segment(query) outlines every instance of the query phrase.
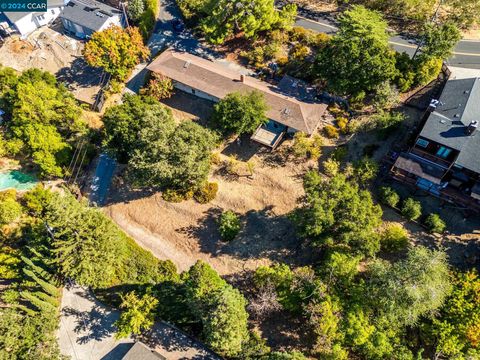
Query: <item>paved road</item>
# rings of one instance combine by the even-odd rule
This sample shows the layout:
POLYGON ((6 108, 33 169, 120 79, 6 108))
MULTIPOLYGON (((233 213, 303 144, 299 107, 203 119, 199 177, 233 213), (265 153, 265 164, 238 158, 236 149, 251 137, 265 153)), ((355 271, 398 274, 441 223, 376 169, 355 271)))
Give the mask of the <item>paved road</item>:
POLYGON ((106 154, 102 153, 99 158, 92 184, 90 187, 90 202, 96 204, 100 206, 103 205, 107 197, 113 175, 117 164, 116 161, 106 154))
MULTIPOLYGON (((457 45, 451 58, 446 62, 450 65, 458 67, 475 68, 480 69, 480 41, 465 40, 461 40, 457 45)), ((305 17, 299 16, 296 21, 296 25, 315 31, 331 34, 335 33, 337 29, 335 22, 325 17, 314 19, 310 19, 305 17)), ((390 44, 399 52, 406 52, 411 56, 414 54, 417 44, 412 40, 397 35, 392 37, 390 40, 390 44)))

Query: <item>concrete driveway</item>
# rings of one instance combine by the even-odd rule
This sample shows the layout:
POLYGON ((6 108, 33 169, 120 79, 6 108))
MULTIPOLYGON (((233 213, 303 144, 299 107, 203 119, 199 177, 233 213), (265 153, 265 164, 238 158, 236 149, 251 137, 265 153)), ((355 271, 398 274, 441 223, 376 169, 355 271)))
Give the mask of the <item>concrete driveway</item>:
MULTIPOLYGON (((98 301, 88 289, 78 286, 63 289, 61 309, 60 327, 58 335, 61 354, 69 356, 73 360, 120 360, 130 349, 134 342, 132 338, 116 340, 114 323, 120 316, 119 312, 108 307, 98 301)), ((148 332, 147 336, 143 336, 139 339, 169 360, 175 360, 179 359, 186 360, 221 360, 221 358, 208 349, 202 344, 169 324, 162 322, 156 322, 152 330, 148 332)))
POLYGON ((119 317, 119 312, 109 309, 94 298, 88 290, 82 287, 76 286, 68 288, 64 288, 61 307, 60 329, 58 335, 61 354, 70 356, 72 360, 119 359, 128 351, 133 341, 129 339, 115 340, 115 332, 114 323, 119 317))

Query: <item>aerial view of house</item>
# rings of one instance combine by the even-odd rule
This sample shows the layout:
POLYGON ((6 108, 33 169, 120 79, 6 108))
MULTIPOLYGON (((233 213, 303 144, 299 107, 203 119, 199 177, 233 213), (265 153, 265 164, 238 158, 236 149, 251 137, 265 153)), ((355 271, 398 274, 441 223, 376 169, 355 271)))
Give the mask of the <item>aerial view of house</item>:
POLYGON ((261 92, 265 97, 265 101, 268 107, 267 116, 270 121, 266 124, 262 124, 252 136, 252 139, 273 148, 277 146, 286 132, 303 132, 309 135, 313 134, 318 128, 327 108, 326 104, 316 101, 309 93, 306 84, 301 81, 287 77, 276 86, 246 75, 227 69, 223 66, 194 55, 169 49, 163 52, 146 68, 151 71, 163 75, 173 80, 173 86, 178 89, 202 98, 216 102, 233 92, 246 92, 254 90, 261 92), (298 88, 304 88, 304 91, 299 91, 298 88))
POLYGON ((478 152, 480 148, 480 133, 478 132, 480 108, 480 78, 448 80, 438 100, 434 99, 428 110, 429 114, 413 145, 407 153, 401 153, 392 168, 393 175, 407 182, 411 182, 435 195, 462 202, 466 206, 470 206, 480 209, 480 162, 478 158, 478 152))
POLYGON ((0 0, 0 360, 420 360, 480 360, 480 0, 36 0, 0 0))

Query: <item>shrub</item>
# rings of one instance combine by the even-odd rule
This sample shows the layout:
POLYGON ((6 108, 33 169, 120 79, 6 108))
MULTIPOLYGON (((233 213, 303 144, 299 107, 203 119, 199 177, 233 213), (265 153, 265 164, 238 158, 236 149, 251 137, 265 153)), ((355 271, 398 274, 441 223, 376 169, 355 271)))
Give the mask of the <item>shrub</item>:
POLYGON ((377 162, 370 158, 364 157, 359 161, 355 163, 354 170, 354 174, 360 184, 367 182, 375 178, 378 172, 379 168, 377 162))
POLYGON ((402 215, 409 220, 416 220, 421 216, 421 212, 422 210, 420 202, 415 200, 411 198, 407 198, 403 203, 401 210, 402 215))
POLYGON ((344 160, 348 154, 348 148, 345 146, 338 146, 332 153, 331 158, 335 160, 340 162, 344 160))
POLYGON ((22 212, 22 208, 20 204, 16 200, 16 192, 11 190, 7 190, 0 195, 0 226, 9 224, 16 220, 21 216, 22 212))
POLYGON ((147 86, 143 92, 147 95, 159 100, 167 98, 170 98, 174 89, 173 84, 171 79, 160 74, 153 73, 151 78, 147 86))
POLYGON ((379 110, 389 109, 397 105, 399 101, 399 93, 395 85, 393 85, 388 81, 376 86, 374 90, 375 96, 374 94, 373 104, 376 109, 379 110))
POLYGON ((392 223, 385 226, 381 233, 381 246, 384 250, 391 251, 398 251, 404 249, 408 245, 409 239, 408 233, 406 229, 400 224, 392 223))
POLYGON ((326 125, 323 129, 323 131, 326 137, 331 139, 335 139, 339 137, 339 132, 337 128, 331 125, 326 125))
POLYGON ((239 217, 233 211, 229 210, 222 213, 219 220, 219 231, 221 236, 224 241, 229 241, 233 240, 240 231, 241 225, 239 217))
POLYGON ((394 208, 397 206, 400 201, 400 197, 397 192, 390 187, 381 187, 379 191, 380 191, 380 201, 384 204, 394 208))
POLYGON ((416 65, 416 73, 415 82, 419 85, 423 85, 427 84, 436 78, 440 72, 442 67, 442 63, 443 63, 442 59, 436 58, 431 58, 423 56, 419 56, 418 61, 416 65))
POLYGON ((313 135, 310 139, 304 132, 297 132, 294 136, 294 142, 292 148, 293 155, 298 158, 303 158, 317 160, 321 155, 321 148, 323 144, 323 139, 317 134, 313 135))
POLYGON ((346 117, 340 116, 336 118, 336 123, 342 134, 346 134, 348 131, 348 126, 347 128, 348 123, 348 119, 346 117))
POLYGON ((340 169, 340 163, 334 159, 330 158, 331 159, 328 159, 323 163, 324 169, 325 174, 332 177, 336 176, 339 173, 340 169))
POLYGON ((177 203, 182 202, 182 201, 191 199, 193 196, 193 191, 191 190, 187 191, 172 189, 166 189, 166 190, 162 192, 162 197, 165 201, 170 202, 177 203))
POLYGON ((261 46, 257 46, 252 49, 253 50, 247 51, 243 51, 239 54, 246 59, 248 63, 249 64, 257 68, 261 68, 265 66, 265 52, 263 47, 261 46))
POLYGON ((433 233, 443 233, 446 229, 446 223, 442 220, 438 214, 432 213, 431 214, 430 213, 425 221, 425 224, 430 232, 433 233))
POLYGON ((211 163, 215 165, 219 165, 221 162, 221 158, 219 153, 217 152, 213 152, 211 155, 210 159, 211 163))
POLYGON ((206 204, 215 199, 218 189, 218 184, 215 182, 207 182, 204 186, 197 190, 194 194, 194 199, 198 202, 202 204, 206 204))

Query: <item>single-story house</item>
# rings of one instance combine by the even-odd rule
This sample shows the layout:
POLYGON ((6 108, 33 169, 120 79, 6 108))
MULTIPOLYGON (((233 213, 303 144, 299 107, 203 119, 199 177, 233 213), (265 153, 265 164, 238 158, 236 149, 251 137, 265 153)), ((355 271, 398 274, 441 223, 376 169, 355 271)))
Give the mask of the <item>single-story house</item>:
POLYGON ((47 0, 47 12, 4 12, 0 13, 0 29, 7 35, 18 33, 23 38, 37 29, 41 27, 49 24, 55 20, 59 15, 61 11, 69 0, 47 0))
POLYGON ((166 358, 160 354, 149 348, 141 342, 135 342, 133 346, 129 350, 120 360, 166 360, 166 358))
POLYGON ((104 30, 112 25, 125 26, 125 21, 123 12, 120 10, 107 5, 98 1, 90 0, 70 0, 61 13, 60 18, 65 29, 69 33, 81 39, 88 39, 95 32, 104 30))
POLYGON ((246 75, 242 75, 219 64, 185 52, 168 49, 161 54, 146 68, 150 71, 164 75, 172 80, 175 88, 202 98, 216 102, 233 92, 247 92, 255 90, 261 92, 264 96, 268 107, 267 116, 270 122, 259 127, 251 138, 256 141, 272 148, 276 147, 287 132, 304 132, 309 135, 313 134, 317 129, 327 108, 326 104, 316 102, 312 92, 304 82, 287 76, 276 86, 246 75))

